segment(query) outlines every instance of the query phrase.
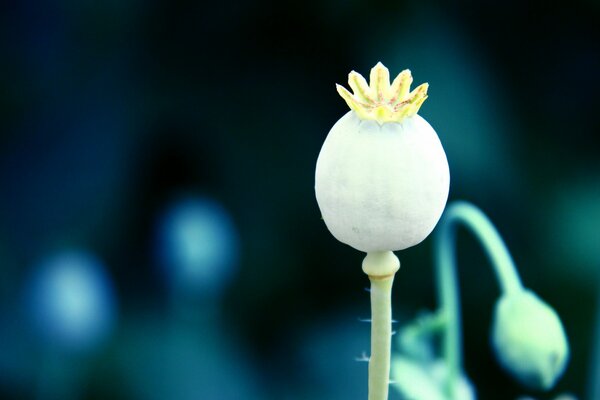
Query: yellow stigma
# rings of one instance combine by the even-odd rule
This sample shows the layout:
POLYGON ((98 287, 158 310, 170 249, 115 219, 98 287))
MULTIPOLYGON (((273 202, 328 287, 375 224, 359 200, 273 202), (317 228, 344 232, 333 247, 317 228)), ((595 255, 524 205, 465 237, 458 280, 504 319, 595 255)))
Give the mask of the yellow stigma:
POLYGON ((410 70, 406 69, 399 74, 390 85, 389 70, 380 62, 370 70, 370 83, 366 82, 362 75, 354 71, 350 72, 348 82, 353 94, 341 85, 336 85, 337 91, 353 111, 362 119, 374 120, 381 124, 388 122, 398 122, 417 113, 420 107, 427 97, 428 83, 421 84, 410 93, 410 86, 413 81, 410 70))

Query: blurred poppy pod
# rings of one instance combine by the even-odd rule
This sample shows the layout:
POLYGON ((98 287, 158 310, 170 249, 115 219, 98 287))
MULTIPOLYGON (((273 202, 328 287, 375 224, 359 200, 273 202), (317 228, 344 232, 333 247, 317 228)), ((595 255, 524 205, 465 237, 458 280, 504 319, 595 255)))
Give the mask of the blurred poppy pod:
POLYGON ((569 354, 568 342, 561 322, 555 311, 532 292, 528 290, 524 290, 505 295, 496 303, 492 339, 493 346, 500 363, 519 381, 530 388, 547 390, 552 387, 565 370, 569 354))

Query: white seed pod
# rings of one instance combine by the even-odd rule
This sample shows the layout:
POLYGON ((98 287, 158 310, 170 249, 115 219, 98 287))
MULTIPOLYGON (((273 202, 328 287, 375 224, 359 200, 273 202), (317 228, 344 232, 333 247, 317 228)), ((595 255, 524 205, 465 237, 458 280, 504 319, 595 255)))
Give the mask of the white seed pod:
POLYGON ((550 389, 565 370, 569 355, 569 347, 561 321, 555 311, 532 292, 527 290, 505 295, 498 301, 495 310, 492 338, 493 346, 500 363, 520 382, 533 389, 550 389))
POLYGON ((367 87, 364 78, 354 72, 350 73, 349 82, 354 91, 354 96, 339 85, 337 89, 352 109, 333 126, 327 137, 317 160, 315 186, 317 200, 325 223, 335 238, 359 250, 367 252, 401 250, 418 244, 430 234, 441 216, 447 200, 449 188, 449 168, 445 153, 436 133, 426 120, 415 113, 426 98, 427 84, 421 85, 409 94, 409 88, 412 78, 408 70, 402 71, 390 86, 388 70, 380 63, 371 70, 371 84, 367 87))

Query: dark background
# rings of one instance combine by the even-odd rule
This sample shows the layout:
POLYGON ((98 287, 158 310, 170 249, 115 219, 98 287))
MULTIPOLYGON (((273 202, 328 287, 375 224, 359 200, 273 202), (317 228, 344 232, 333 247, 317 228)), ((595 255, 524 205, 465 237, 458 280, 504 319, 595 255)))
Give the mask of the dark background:
MULTIPOLYGON (((48 351, 66 371, 78 371, 77 385, 69 372, 59 379, 85 399, 255 399, 331 399, 366 398, 366 364, 355 363, 353 357, 368 349, 368 326, 356 320, 369 314, 367 280, 360 268, 362 254, 336 241, 323 225, 314 195, 314 166, 327 131, 348 109, 335 90, 334 83, 345 84, 351 69, 366 74, 380 60, 395 74, 410 67, 416 83, 430 82, 429 97, 419 112, 436 130, 446 150, 452 172, 450 199, 467 199, 482 208, 497 225, 511 250, 525 284, 554 306, 564 322, 572 352, 569 368, 552 394, 532 393, 543 400, 568 391, 584 399, 590 384, 600 256, 599 53, 600 4, 592 0, 553 4, 515 1, 493 2, 314 1, 296 2, 238 1, 64 1, 1 2, 0 12, 0 398, 28 399, 36 397, 48 351), (31 330, 23 300, 29 276, 42 260, 66 249, 83 249, 101 260, 114 287, 117 321, 104 343, 82 355, 44 347, 31 330), (235 274, 219 292, 182 301, 199 317, 183 317, 171 348, 164 350, 164 332, 174 319, 173 295, 157 265, 154 236, 160 212, 182 194, 213 199, 229 213, 240 241, 235 274)), ((492 310, 499 291, 485 257, 472 239, 461 235, 458 242, 465 336, 465 368, 481 399, 512 399, 529 391, 517 385, 497 366, 488 344, 492 310)), ((403 264, 394 284, 394 315, 401 323, 436 304, 430 239, 397 255, 403 264)))

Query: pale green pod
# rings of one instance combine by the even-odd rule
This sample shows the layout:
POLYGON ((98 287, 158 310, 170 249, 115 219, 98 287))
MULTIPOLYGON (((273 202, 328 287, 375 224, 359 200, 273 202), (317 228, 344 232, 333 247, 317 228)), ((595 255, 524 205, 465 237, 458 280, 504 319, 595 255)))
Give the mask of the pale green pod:
POLYGON ((535 389, 550 389, 564 372, 569 356, 569 348, 565 332, 561 322, 556 312, 531 291, 527 290, 521 290, 513 293, 504 295, 496 304, 492 337, 492 343, 496 354, 499 361, 508 372, 525 385, 535 389))
POLYGON ((370 87, 358 73, 352 72, 349 77, 349 84, 354 90, 354 96, 339 85, 338 90, 352 110, 343 116, 331 129, 323 145, 317 161, 315 177, 315 188, 316 196, 325 224, 336 239, 362 251, 369 252, 401 250, 418 244, 430 234, 441 216, 447 200, 450 180, 448 162, 437 134, 427 121, 416 113, 427 96, 427 85, 423 84, 409 93, 409 88, 412 78, 408 70, 402 71, 390 86, 388 69, 379 63, 372 69, 370 87))

